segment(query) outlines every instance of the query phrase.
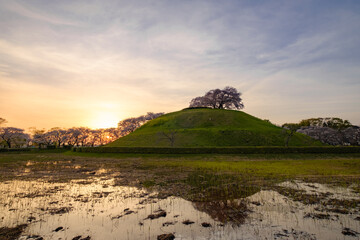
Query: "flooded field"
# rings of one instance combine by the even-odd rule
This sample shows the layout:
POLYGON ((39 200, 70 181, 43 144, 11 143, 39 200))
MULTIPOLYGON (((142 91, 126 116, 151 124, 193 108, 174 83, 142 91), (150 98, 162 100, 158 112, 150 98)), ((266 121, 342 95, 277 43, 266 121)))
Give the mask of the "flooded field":
POLYGON ((0 154, 0 240, 21 239, 43 240, 51 239, 73 240, 134 239, 289 239, 360 239, 360 155, 320 155, 265 155, 235 156, 207 155, 161 156, 93 155, 66 153, 24 153, 19 154, 0 154))
POLYGON ((155 239, 164 234, 174 234, 175 239, 359 239, 360 226, 359 195, 348 189, 337 187, 330 187, 320 184, 308 184, 301 182, 284 182, 278 186, 282 189, 292 189, 316 196, 322 196, 318 203, 305 204, 298 200, 292 200, 290 196, 285 196, 274 190, 262 190, 246 198, 220 201, 193 202, 172 196, 161 199, 157 198, 156 192, 150 192, 135 187, 117 186, 114 179, 94 178, 85 180, 76 180, 66 183, 53 183, 45 181, 35 181, 13 180, 0 183, 0 227, 12 228, 23 225, 19 239, 155 239), (324 202, 336 201, 332 199, 342 200, 356 204, 343 208, 335 208, 335 205, 324 205, 324 202))

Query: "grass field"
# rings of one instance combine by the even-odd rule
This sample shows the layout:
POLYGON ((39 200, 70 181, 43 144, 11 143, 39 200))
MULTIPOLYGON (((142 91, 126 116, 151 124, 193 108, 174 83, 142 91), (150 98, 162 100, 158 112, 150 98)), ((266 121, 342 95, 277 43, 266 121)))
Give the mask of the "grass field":
MULTIPOLYGON (((107 145, 109 147, 129 146, 146 147, 164 147, 168 146, 183 147, 228 146, 284 146, 285 142, 285 136, 283 133, 283 129, 270 123, 270 122, 259 119, 241 111, 224 110, 216 109, 186 109, 181 111, 167 114, 148 122, 134 132, 107 145), (173 134, 173 145, 170 139, 165 136, 173 134)), ((321 145, 321 143, 301 134, 297 133, 290 139, 289 146, 306 146, 321 145)))
POLYGON ((278 183, 285 181, 300 180, 308 182, 318 182, 352 187, 354 191, 359 192, 360 180, 360 154, 270 154, 264 155, 260 154, 242 155, 194 155, 112 154, 67 152, 63 153, 35 153, 0 153, 0 180, 23 179, 51 179, 51 181, 67 181, 73 179, 84 179, 95 176, 104 177, 113 177, 117 184, 149 188, 165 195, 178 195, 188 199, 204 199, 238 197, 251 194, 262 189, 274 189, 278 183), (100 169, 105 169, 104 173, 98 173, 100 169))

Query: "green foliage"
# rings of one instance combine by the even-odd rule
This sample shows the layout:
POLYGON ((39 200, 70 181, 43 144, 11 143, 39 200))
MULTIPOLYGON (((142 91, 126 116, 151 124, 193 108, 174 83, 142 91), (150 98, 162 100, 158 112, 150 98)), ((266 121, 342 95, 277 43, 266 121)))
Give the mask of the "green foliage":
POLYGON ((320 176, 357 175, 359 174, 360 164, 359 158, 327 158, 329 157, 318 158, 306 157, 308 158, 293 160, 295 159, 277 159, 273 160, 265 159, 231 161, 227 159, 221 159, 216 161, 212 161, 207 159, 199 160, 195 160, 191 159, 178 161, 158 161, 157 165, 173 167, 184 167, 196 169, 198 171, 205 171, 210 170, 211 172, 224 173, 236 173, 237 177, 250 182, 259 178, 271 180, 283 180, 290 178, 304 176, 320 176))
POLYGON ((352 126, 352 125, 348 120, 344 120, 340 118, 334 117, 330 118, 315 118, 305 119, 301 121, 300 121, 299 125, 302 126, 308 126, 327 127, 332 128, 337 130, 341 130, 352 126))
POLYGON ((142 185, 146 188, 149 188, 156 185, 155 181, 153 180, 147 180, 143 182, 142 181, 142 185))
POLYGON ((31 149, 29 148, 0 148, 0 152, 24 152, 31 151, 31 149))
MULTIPOLYGON (((281 128, 272 124, 268 121, 262 120, 240 111, 200 108, 202 109, 185 109, 181 111, 170 113, 157 118, 148 122, 134 132, 111 143, 104 147, 170 147, 172 142, 160 135, 167 132, 176 131, 173 142, 174 147, 219 147, 242 146, 284 146, 284 136, 281 128)), ((294 133, 288 146, 300 146, 323 145, 318 141, 316 141, 302 134, 294 133)))
POLYGON ((69 149, 67 148, 51 148, 52 147, 43 149, 35 148, 0 148, 0 154, 1 152, 8 153, 19 153, 23 152, 40 153, 59 153, 67 151, 69 151, 69 149))

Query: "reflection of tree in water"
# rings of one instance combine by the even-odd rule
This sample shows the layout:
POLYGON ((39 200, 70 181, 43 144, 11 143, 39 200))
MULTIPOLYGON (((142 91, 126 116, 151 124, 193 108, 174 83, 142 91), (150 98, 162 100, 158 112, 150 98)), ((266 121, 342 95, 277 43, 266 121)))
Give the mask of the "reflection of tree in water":
POLYGON ((206 202, 193 202, 194 207, 198 210, 206 213, 210 215, 213 219, 221 222, 222 223, 231 223, 235 225, 239 225, 243 224, 250 211, 246 201, 242 199, 237 199, 233 200, 226 200, 206 202))

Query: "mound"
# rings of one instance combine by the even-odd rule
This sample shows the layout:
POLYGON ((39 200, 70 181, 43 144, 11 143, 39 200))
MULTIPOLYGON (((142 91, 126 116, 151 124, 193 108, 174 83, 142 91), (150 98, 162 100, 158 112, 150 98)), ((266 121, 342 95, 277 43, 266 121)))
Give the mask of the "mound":
MULTIPOLYGON (((262 120, 240 111, 213 109, 184 109, 184 110, 167 114, 148 122, 134 132, 105 146, 108 147, 168 147, 172 146, 177 147, 210 147, 243 146, 284 146, 285 142, 285 137, 282 132, 282 128, 276 126, 266 121, 262 120)), ((297 133, 290 139, 289 146, 300 146, 321 145, 320 143, 302 134, 297 133)))

